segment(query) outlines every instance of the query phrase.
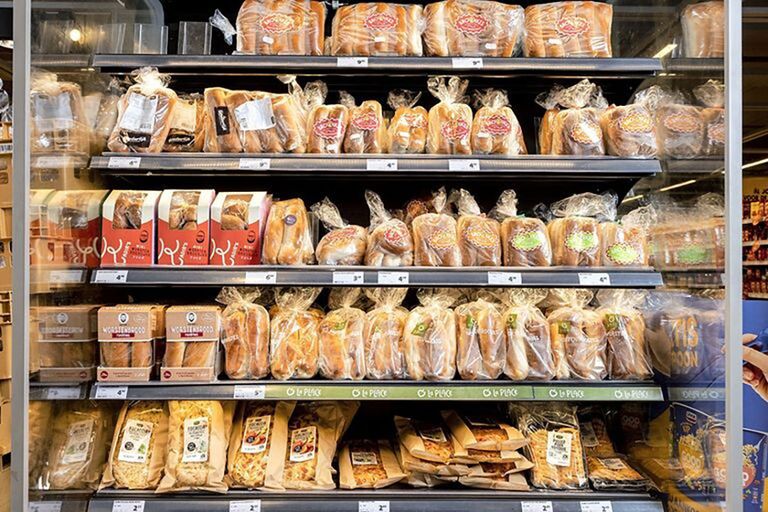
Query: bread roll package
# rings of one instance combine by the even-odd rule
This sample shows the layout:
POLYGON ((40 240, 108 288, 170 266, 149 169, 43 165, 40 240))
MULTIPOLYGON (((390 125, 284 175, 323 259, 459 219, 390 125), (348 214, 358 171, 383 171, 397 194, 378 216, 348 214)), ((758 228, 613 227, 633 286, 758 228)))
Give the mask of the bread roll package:
MULTIPOLYGON (((269 3, 258 0, 244 0, 238 13, 235 32, 237 37, 236 53, 255 55, 322 55, 324 46, 324 31, 326 16, 326 8, 323 2, 304 0, 287 0, 269 3)), ((231 26, 218 11, 217 22, 213 24, 221 29, 224 24, 231 31, 231 26)))
POLYGON ((205 129, 205 136, 204 151, 214 153, 242 153, 243 149, 235 124, 234 112, 227 101, 231 91, 220 87, 204 89, 205 129))
POLYGON ((684 47, 684 56, 691 58, 723 58, 725 46, 725 23, 724 2, 719 0, 688 4, 682 11, 681 19, 684 47))
POLYGON ((365 313, 355 306, 363 296, 360 288, 333 288, 328 299, 330 309, 320 323, 319 332, 320 341, 319 348, 319 372, 322 377, 333 380, 361 380, 366 376, 365 359, 365 343, 364 339, 365 313))
POLYGON ((456 365, 460 377, 465 380, 490 380, 498 378, 502 374, 506 358, 506 348, 502 316, 497 307, 488 295, 471 293, 468 298, 477 298, 471 302, 464 303, 456 307, 454 312, 456 325, 457 349, 457 356, 456 365))
POLYGON ((271 265, 302 265, 314 263, 314 251, 309 214, 301 198, 295 198, 276 202, 271 205, 264 235, 264 243, 262 255, 264 264, 271 265))
POLYGON ((601 265, 601 240, 600 221, 614 219, 616 215, 616 196, 611 193, 605 193, 601 195, 590 193, 584 193, 575 195, 552 204, 551 211, 555 218, 548 223, 548 231, 553 251, 553 265, 593 267, 601 265))
POLYGON ((555 361, 550 340, 550 326, 541 310, 536 306, 548 296, 545 289, 525 289, 509 288, 497 290, 496 295, 502 302, 504 307, 502 321, 504 326, 506 349, 506 359, 504 367, 504 374, 513 381, 531 380, 538 381, 552 380, 556 375, 555 361))
POLYGON ((612 30, 613 6, 607 3, 587 1, 565 1, 528 6, 525 10, 525 41, 523 47, 525 57, 594 58, 612 58, 611 36, 612 30))
POLYGON ((624 289, 598 291, 597 296, 600 307, 597 312, 602 318, 602 322, 606 332, 607 346, 607 365, 609 378, 616 380, 648 380, 654 375, 649 354, 649 348, 645 339, 645 319, 639 308, 643 303, 646 295, 643 291, 624 289))
POLYGON ((650 111, 643 104, 632 104, 624 106, 611 106, 600 114, 600 125, 605 141, 606 151, 608 155, 626 158, 655 158, 658 152, 657 146, 656 127, 650 111))
POLYGON ((330 55, 369 56, 422 56, 423 7, 419 5, 403 5, 391 3, 371 2, 341 6, 337 9, 332 25, 332 34, 329 40, 330 55))
POLYGON ((514 190, 508 189, 501 194, 490 216, 501 222, 500 233, 503 258, 503 266, 516 267, 537 267, 550 266, 552 262, 552 249, 546 225, 538 218, 518 215, 517 208, 517 198, 514 190))
POLYGON ((548 298, 549 303, 553 309, 547 317, 550 327, 551 342, 554 358, 557 379, 602 380, 608 375, 607 356, 607 335, 602 316, 593 310, 586 308, 593 297, 593 292, 583 289, 552 289, 548 298))
POLYGON ((144 490, 156 488, 160 481, 165 464, 166 446, 168 439, 168 411, 165 403, 158 401, 138 401, 124 403, 120 411, 113 436, 109 457, 100 488, 113 487, 117 489, 144 490))
POLYGON ((166 344, 161 373, 161 381, 214 381, 218 376, 220 367, 219 344, 221 338, 222 326, 221 310, 219 306, 186 305, 182 306, 171 306, 166 311, 166 344))
POLYGON ((125 304, 108 307, 101 307, 98 311, 98 335, 100 354, 100 363, 97 373, 97 380, 102 381, 128 382, 135 381, 149 381, 156 361, 156 346, 165 336, 165 306, 133 304, 125 304))
POLYGON ((465 267, 490 266, 497 267, 502 265, 502 255, 500 239, 500 225, 498 221, 483 214, 471 193, 463 189, 451 193, 450 201, 456 204, 459 216, 457 224, 457 230, 458 242, 461 253, 461 264, 465 267))
POLYGON ((47 201, 48 229, 51 234, 71 242, 71 250, 67 258, 70 264, 77 267, 96 268, 100 263, 100 242, 101 206, 110 191, 104 190, 61 190, 53 193, 47 201))
POLYGON ((275 294, 276 312, 271 315, 270 336, 270 368, 273 378, 280 380, 313 378, 318 372, 321 314, 316 310, 309 310, 322 289, 316 288, 277 288, 275 294))
POLYGON ((108 142, 109 151, 120 152, 157 153, 162 151, 173 124, 178 98, 175 92, 168 87, 170 77, 159 73, 156 68, 145 67, 135 71, 132 75, 135 83, 128 89, 119 102, 118 118, 117 123, 108 142))
POLYGON ((443 187, 433 195, 432 204, 436 213, 424 213, 413 220, 412 227, 415 251, 414 256, 414 264, 418 266, 439 267, 458 267, 462 265, 462 255, 457 236, 458 225, 455 219, 450 213, 450 204, 445 189, 443 187))
POLYGON ((170 122, 170 127, 162 152, 202 152, 205 140, 205 125, 204 121, 205 113, 203 96, 198 93, 186 96, 179 97, 170 122))
POLYGON ((322 223, 328 232, 319 242, 315 251, 316 260, 319 265, 363 265, 365 256, 368 233, 364 227, 349 224, 342 218, 337 206, 326 197, 321 201, 311 206, 310 210, 322 223))
POLYGON ((30 489, 41 489, 44 487, 41 480, 45 466, 47 462, 47 457, 51 440, 52 421, 54 414, 54 402, 46 400, 30 400, 28 412, 29 418, 28 457, 29 470, 28 473, 30 489))
POLYGON ((97 348, 98 329, 96 315, 99 305, 70 305, 68 306, 42 306, 35 308, 36 322, 31 324, 37 326, 38 353, 39 359, 39 381, 44 382, 85 382, 94 380, 98 363, 97 348))
POLYGON ((365 257, 365 265, 379 267, 391 267, 412 266, 414 258, 414 243, 410 229, 404 222, 394 217, 385 207, 379 195, 369 190, 365 190, 365 196, 370 212, 370 224, 365 257))
POLYGON ((341 154, 349 121, 349 108, 342 104, 328 105, 324 104, 328 91, 327 85, 320 80, 306 84, 304 89, 305 97, 305 105, 308 111, 307 128, 308 140, 307 153, 333 154, 341 154))
POLYGON ((421 289, 417 294, 421 306, 414 308, 409 314, 404 329, 405 358, 408 377, 413 380, 450 380, 454 378, 456 371, 457 341, 454 314, 451 308, 458 296, 456 289, 421 289))
POLYGON ((389 123, 387 136, 388 146, 387 153, 398 154, 419 154, 425 151, 427 137, 428 119, 428 113, 424 107, 416 105, 421 97, 421 93, 416 93, 412 91, 402 89, 398 89, 389 92, 387 104, 394 110, 394 114, 389 123))
POLYGON ((113 190, 107 197, 102 206, 100 256, 102 266, 141 266, 155 264, 155 242, 157 227, 156 217, 158 201, 161 191, 113 190))
POLYGON ((465 415, 453 410, 444 410, 440 413, 452 434, 466 450, 495 451, 516 451, 526 446, 529 442, 518 429, 495 417, 469 414, 465 415))
MULTIPOLYGON (((225 266, 252 265, 260 264, 262 256, 266 258, 269 231, 268 218, 272 210, 272 196, 264 192, 223 192, 216 195, 210 209, 211 231, 210 264, 225 266)), ((301 224, 297 217, 294 224, 301 224)))
POLYGON ((524 12, 521 6, 486 0, 446 0, 428 4, 424 9, 425 27, 423 36, 427 55, 440 57, 459 56, 498 57, 513 57, 519 53, 524 29, 524 12))
POLYGON ((295 407, 295 402, 274 402, 255 401, 238 403, 229 444, 228 454, 227 479, 230 487, 266 490, 283 490, 282 481, 288 443, 288 421, 295 407))
POLYGON ((699 103, 704 107, 702 110, 702 117, 705 124, 705 130, 704 145, 702 149, 702 154, 706 156, 724 156, 726 139, 725 136, 725 112, 724 108, 725 100, 725 85, 720 81, 710 80, 694 89, 694 95, 699 103))
POLYGON ((262 293, 260 289, 253 288, 224 287, 218 295, 217 301, 226 306, 222 313, 223 325, 222 343, 225 350, 225 361, 224 368, 227 375, 230 379, 260 379, 269 375, 269 352, 270 318, 266 308, 254 302, 262 293))
POLYGON ((471 137, 473 118, 472 109, 467 103, 468 99, 465 95, 469 80, 463 80, 457 76, 447 77, 429 77, 427 85, 430 93, 440 101, 429 110, 428 118, 427 153, 432 154, 448 154, 467 155, 472 154, 471 137))
POLYGON ((608 106, 599 87, 585 79, 571 87, 563 89, 555 88, 549 92, 555 99, 541 100, 538 104, 547 104, 554 101, 563 108, 552 113, 546 124, 542 123, 541 128, 551 132, 550 151, 551 155, 601 156, 605 154, 605 149, 602 130, 600 124, 600 114, 608 106))
POLYGON ((158 223, 157 227, 158 241, 158 254, 157 263, 161 265, 181 266, 208 265, 209 261, 210 237, 210 209, 215 196, 215 191, 211 189, 203 190, 174 190, 166 189, 160 196, 158 204, 158 223))
POLYGON ((650 227, 656 222, 657 216, 655 208, 651 206, 643 206, 632 211, 623 216, 620 221, 608 221, 600 223, 601 259, 602 266, 611 267, 648 267, 650 252, 648 247, 649 231, 650 227))
POLYGON ((404 330, 408 315, 408 310, 401 306, 408 290, 407 288, 365 288, 364 293, 376 306, 366 314, 364 333, 366 378, 373 380, 383 380, 402 379, 406 378, 407 372, 405 357, 404 336, 404 330))
POLYGON ((90 146, 90 129, 84 107, 81 87, 77 84, 69 82, 60 82, 55 74, 44 72, 34 72, 31 78, 30 99, 30 144, 32 153, 49 153, 53 152, 76 153, 88 153, 90 146))
POLYGON ((169 410, 169 434, 164 475, 157 489, 157 493, 193 491, 201 491, 226 492, 227 486, 224 480, 227 458, 227 451, 236 401, 178 401, 172 400, 167 402, 169 410))
POLYGON ((339 455, 340 488, 345 489, 378 489, 390 486, 406 478, 389 441, 383 440, 352 440, 344 442, 339 455))
POLYGON ((365 153, 376 154, 385 152, 387 147, 387 127, 383 117, 382 106, 378 101, 372 100, 363 101, 360 105, 356 105, 355 98, 345 91, 340 91, 341 103, 348 108, 349 116, 348 126, 344 140, 343 153, 365 153))
POLYGON ((505 91, 494 89, 487 89, 480 91, 475 91, 475 105, 477 109, 473 121, 471 139, 473 154, 498 154, 511 156, 528 154, 520 125, 514 113, 510 107, 508 97, 505 91))

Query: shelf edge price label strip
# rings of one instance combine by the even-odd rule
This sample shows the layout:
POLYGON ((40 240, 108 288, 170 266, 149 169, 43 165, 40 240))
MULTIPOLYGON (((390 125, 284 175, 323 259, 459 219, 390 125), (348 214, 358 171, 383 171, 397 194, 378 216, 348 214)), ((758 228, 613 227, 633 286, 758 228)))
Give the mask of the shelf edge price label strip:
POLYGON ((81 397, 81 387, 66 386, 61 387, 50 387, 46 389, 45 396, 47 400, 75 400, 81 397))
POLYGON ((108 161, 108 169, 139 169, 141 164, 141 157, 110 157, 108 161))
POLYGON ((337 57, 337 67, 342 68, 368 68, 368 57, 337 57))
POLYGON ((145 506, 145 502, 142 500, 118 500, 113 502, 112 507, 112 512, 144 512, 145 506))
POLYGON ((521 512, 553 512, 553 506, 551 501, 521 501, 521 512))
POLYGON ((270 170, 271 166, 271 160, 268 158, 240 158, 239 163, 239 170, 270 170))
POLYGON ((480 161, 477 159, 449 159, 448 164, 449 171, 480 171, 480 161))
POLYGON ((612 505, 610 501, 591 501, 589 502, 580 502, 580 508, 581 512, 613 512, 612 505))
POLYGON ((259 284, 272 285, 277 283, 277 272, 271 271, 266 272, 260 271, 256 271, 252 272, 246 272, 245 277, 244 284, 259 284))
POLYGON ((358 505, 358 512, 390 512, 390 501, 360 501, 358 505))
POLYGON ((456 57, 452 59, 452 67, 455 69, 479 69, 483 68, 483 58, 479 57, 456 57))
POLYGON ((261 512, 261 500, 239 500, 237 501, 229 501, 229 512, 261 512))
POLYGON ((409 284, 409 272, 382 271, 378 272, 377 280, 378 284, 383 285, 396 285, 403 286, 409 284))
POLYGON ((364 282, 364 272, 342 272, 337 271, 333 272, 332 281, 333 284, 351 285, 362 285, 364 282))
POLYGON ((489 285, 500 285, 513 286, 522 284, 522 274, 515 272, 488 272, 487 277, 487 281, 489 285))
POLYGON ((394 171, 398 170, 398 161, 395 159, 367 159, 366 164, 366 170, 373 171, 394 171))
POLYGON ((94 278, 94 283, 106 284, 123 283, 127 283, 128 274, 128 270, 96 270, 94 278))
POLYGON ((37 501, 33 502, 28 502, 28 512, 61 512, 62 508, 62 501, 37 501))
POLYGON ((95 397, 96 399, 115 400, 125 400, 128 396, 128 386, 112 386, 96 385, 95 397))
POLYGON ((243 399, 264 400, 266 393, 266 385, 235 385, 233 391, 233 399, 243 399))
POLYGON ((52 270, 49 275, 49 281, 53 284, 78 284, 83 282, 83 270, 52 270))
POLYGON ((607 273, 578 273, 579 286, 610 286, 611 282, 610 275, 607 273))

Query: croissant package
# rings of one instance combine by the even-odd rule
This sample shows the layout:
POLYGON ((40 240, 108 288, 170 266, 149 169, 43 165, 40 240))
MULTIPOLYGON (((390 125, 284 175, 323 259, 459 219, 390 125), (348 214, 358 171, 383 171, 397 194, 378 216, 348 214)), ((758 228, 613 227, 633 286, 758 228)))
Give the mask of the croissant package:
POLYGON ((268 311, 261 305, 254 302, 261 294, 261 290, 253 288, 224 287, 217 297, 217 301, 226 306, 222 313, 223 331, 222 343, 225 350, 225 372, 230 379, 260 379, 266 377, 269 373, 269 350, 270 320, 268 311))
POLYGON ((40 72, 33 73, 30 94, 30 141, 32 153, 64 152, 69 153, 88 153, 90 145, 90 129, 84 107, 81 86, 70 82, 60 82, 55 74, 40 72))
POLYGON ((689 4, 683 10, 681 17, 685 56, 691 58, 723 58, 725 45, 725 19, 724 10, 725 6, 723 1, 715 0, 689 4))
POLYGON ((456 365, 459 374, 463 380, 492 380, 498 378, 503 372, 506 359, 506 348, 504 327, 502 315, 496 305, 486 295, 479 295, 476 300, 457 306, 454 312, 456 325, 457 351, 456 365))
MULTIPOLYGON (((549 154, 556 155, 591 156, 601 156, 605 154, 605 149, 602 130, 600 126, 600 113, 607 105, 599 88, 594 84, 585 79, 571 87, 564 89, 556 87, 552 89, 548 95, 537 98, 537 103, 544 106, 556 104, 563 107, 551 115, 540 127, 541 132, 539 137, 541 149, 549 147, 549 154)), ((549 112, 554 109, 550 107, 549 112)))
POLYGON ((332 34, 329 41, 331 55, 369 56, 422 56, 423 7, 419 5, 403 5, 390 3, 372 2, 346 5, 338 8, 334 16, 332 26, 332 34))
POLYGON ((280 380, 313 378, 318 372, 321 313, 317 310, 309 310, 322 289, 316 288, 292 288, 282 289, 278 288, 275 292, 276 311, 271 314, 270 337, 270 370, 274 378, 280 380))
POLYGON ((320 322, 319 335, 320 339, 319 358, 319 367, 320 375, 330 380, 362 380, 366 375, 365 360, 365 342, 364 338, 365 320, 365 313, 354 305, 359 302, 362 296, 362 291, 358 288, 334 288, 331 292, 329 298, 329 305, 331 309, 320 322))
POLYGON ((512 380, 517 381, 528 380, 545 381, 552 380, 556 375, 555 362, 551 346, 550 326, 546 318, 537 305, 546 298, 547 292, 542 289, 520 289, 510 288, 497 290, 495 294, 501 301, 503 305, 502 322, 505 336, 506 352, 506 360, 504 366, 504 374, 512 380))
POLYGON ((463 80, 455 75, 451 77, 430 77, 427 84, 430 93, 441 101, 429 110, 428 119, 427 154, 450 154, 467 155, 472 154, 471 138, 473 115, 471 107, 466 103, 468 99, 465 95, 469 80, 463 80))
POLYGON ((405 357, 404 336, 404 330, 408 315, 408 310, 401 305, 407 293, 408 288, 365 288, 365 295, 374 303, 374 307, 366 315, 364 331, 366 378, 373 380, 389 380, 406 378, 407 372, 405 357))
POLYGON ((355 98, 345 91, 340 91, 341 103, 348 108, 349 120, 343 146, 344 153, 365 153, 376 154, 385 152, 387 147, 387 127, 383 117, 382 106, 378 101, 372 100, 363 101, 360 105, 356 105, 355 98))
POLYGON ((548 300, 553 309, 547 317, 550 327, 551 344, 553 352, 557 379, 603 380, 607 375, 606 351, 607 347, 606 330, 601 315, 592 310, 584 309, 593 297, 592 291, 581 289, 552 289, 548 300))
POLYGON ((549 222, 548 230, 553 252, 553 264, 565 266, 583 266, 592 267, 601 265, 601 257, 600 253, 601 241, 600 221, 615 218, 617 196, 610 193, 599 195, 591 193, 581 193, 559 201, 552 205, 551 210, 556 218, 549 222))
POLYGON ((112 190, 102 205, 101 228, 100 258, 102 266, 135 266, 152 265, 155 261, 155 244, 157 204, 161 191, 112 190))
POLYGON ((643 104, 632 104, 624 106, 618 106, 612 105, 600 114, 600 125, 605 141, 606 151, 608 155, 626 158, 655 158, 658 152, 655 122, 651 113, 643 104))
POLYGON ((208 265, 210 258, 210 209, 216 192, 210 188, 206 190, 165 190, 160 196, 158 206, 158 224, 157 229, 158 237, 158 252, 157 263, 163 265, 179 266, 208 265))
POLYGON ((462 258, 461 265, 465 267, 486 266, 502 266, 502 254, 500 238, 500 223, 496 220, 482 214, 474 197, 465 188, 451 193, 451 201, 457 205, 459 216, 457 224, 457 230, 458 242, 462 258))
POLYGON ((105 190, 61 190, 53 193, 47 201, 48 222, 50 233, 70 241, 72 245, 72 250, 69 256, 69 263, 77 267, 95 268, 99 266, 100 260, 99 241, 100 243, 101 205, 109 192, 105 190))
POLYGON ((366 266, 385 267, 400 267, 413 265, 414 257, 414 241, 409 227, 402 221, 393 217, 385 207, 379 195, 369 190, 365 190, 365 196, 370 212, 370 224, 365 257, 366 266))
POLYGON ((324 46, 324 31, 326 16, 326 8, 323 2, 303 0, 282 0, 278 2, 265 2, 258 0, 245 0, 241 6, 236 21, 236 30, 233 30, 229 22, 218 11, 213 24, 225 31, 225 35, 237 35, 236 53, 254 55, 322 55, 324 46))
POLYGON ((450 380, 454 378, 456 371, 457 341, 454 313, 450 308, 457 299, 458 291, 451 289, 422 289, 416 294, 421 305, 410 312, 404 328, 404 340, 406 364, 408 377, 413 380, 450 380))
POLYGON ((608 290, 599 290, 596 297, 601 307, 596 311, 602 318, 602 322, 606 332, 607 348, 608 377, 615 380, 649 380, 653 374, 648 346, 645 339, 645 321, 642 313, 638 308, 644 303, 646 295, 643 291, 626 289, 608 290))
POLYGON ((179 97, 170 122, 170 128, 163 148, 163 152, 202 152, 205 140, 205 111, 203 97, 199 93, 187 96, 179 97))
POLYGON ((521 6, 486 0, 447 0, 428 4, 424 9, 425 27, 423 37, 427 55, 442 57, 454 56, 509 57, 516 56, 520 50, 524 28, 524 12, 521 6))
POLYGON ((513 111, 509 106, 509 101, 506 92, 496 89, 487 89, 482 91, 475 91, 475 104, 477 108, 472 126, 471 142, 473 154, 498 154, 511 156, 528 154, 520 125, 513 111))
POLYGON ((459 267, 462 263, 462 254, 457 237, 457 222, 449 213, 450 207, 445 189, 442 188, 434 194, 432 202, 434 209, 437 213, 425 213, 420 215, 413 220, 412 227, 415 251, 414 256, 414 265, 419 266, 442 267, 459 267))
POLYGON ((219 373, 219 342, 221 338, 222 324, 221 309, 217 306, 185 306, 170 306, 166 311, 166 345, 161 372, 161 381, 214 381, 219 373))
POLYGON ((42 306, 35 308, 36 324, 38 328, 37 332, 39 360, 39 381, 44 382, 81 382, 94 380, 97 362, 97 344, 98 333, 96 321, 97 305, 63 305, 61 306, 42 306))
POLYGON ((265 192, 223 192, 218 194, 211 205, 211 233, 210 264, 228 266, 245 265, 256 265, 261 263, 262 248, 266 259, 269 228, 267 217, 272 212, 271 203, 272 197, 265 192))
POLYGON ((552 249, 546 225, 538 218, 521 216, 517 212, 517 200, 515 191, 510 189, 502 193, 490 215, 501 222, 500 233, 503 258, 503 266, 518 267, 533 267, 550 266, 552 262, 552 249))
POLYGON ((364 261, 368 234, 366 229, 360 226, 347 224, 341 216, 337 206, 326 197, 321 201, 311 206, 310 211, 321 221, 328 232, 318 243, 315 252, 317 262, 321 265, 362 265, 364 261))
POLYGON ((98 312, 98 339, 100 351, 100 365, 97 372, 98 381, 130 382, 135 381, 149 381, 156 360, 155 346, 158 341, 165 337, 165 307, 156 305, 133 305, 128 304, 109 307, 101 307, 98 312))
POLYGON ((416 106, 421 96, 421 92, 417 93, 407 90, 399 89, 391 91, 388 96, 388 105, 394 110, 394 114, 389 123, 387 136, 388 146, 387 152, 393 154, 416 154, 423 153, 426 147, 428 123, 428 113, 424 107, 416 106))
POLYGON ((694 95, 700 104, 704 107, 701 112, 705 127, 704 145, 702 149, 702 154, 706 156, 724 156, 726 139, 725 138, 725 112, 724 108, 725 100, 725 86, 721 81, 710 80, 694 89, 694 95))
POLYGON ((566 1, 546 4, 531 5, 525 9, 525 41, 523 46, 525 57, 594 58, 612 58, 611 37, 613 10, 612 5, 600 2, 584 1, 566 1))
POLYGON ((314 250, 311 232, 310 219, 303 201, 299 198, 274 202, 270 208, 264 235, 264 244, 262 256, 265 264, 270 265, 299 265, 314 263, 314 250))
POLYGON ((336 154, 341 154, 348 126, 350 114, 348 107, 342 104, 329 105, 323 104, 328 92, 327 85, 321 81, 315 81, 306 85, 304 90, 305 96, 305 104, 308 111, 307 128, 308 138, 307 153, 336 154))
POLYGON ((600 223, 601 259, 602 266, 611 267, 648 267, 650 252, 648 247, 649 229, 657 220, 656 209, 652 206, 645 206, 636 209, 623 216, 620 221, 608 221, 600 223))
POLYGON ((108 142, 109 151, 120 152, 156 153, 162 151, 172 126, 178 101, 176 93, 168 87, 170 76, 160 74, 156 68, 144 67, 132 73, 135 83, 128 89, 119 102, 118 118, 117 123, 108 142))

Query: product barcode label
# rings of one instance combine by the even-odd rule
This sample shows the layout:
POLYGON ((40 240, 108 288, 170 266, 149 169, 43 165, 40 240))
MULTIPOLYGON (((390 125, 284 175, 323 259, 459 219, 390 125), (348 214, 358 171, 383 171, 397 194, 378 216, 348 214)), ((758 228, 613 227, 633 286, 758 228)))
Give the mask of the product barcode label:
POLYGON ((452 67, 455 69, 476 69, 483 68, 483 59, 480 57, 472 57, 468 58, 464 57, 460 57, 458 58, 452 58, 452 67))
POLYGON ((409 285, 409 272, 381 271, 378 274, 378 284, 387 285, 409 285))
POLYGON ((96 385, 95 396, 96 399, 114 400, 123 400, 127 398, 128 392, 128 386, 114 386, 96 385))
POLYGON ((79 399, 81 396, 81 389, 78 387, 66 386, 68 387, 51 387, 46 389, 45 394, 45 398, 48 400, 68 400, 79 399))
POLYGON ((240 500, 238 501, 230 501, 229 506, 229 512, 261 512, 261 500, 240 500))
POLYGON ((108 163, 108 169, 136 169, 140 168, 141 161, 141 157, 110 157, 108 163))
POLYGON ((112 512, 144 512, 145 504, 144 500, 134 500, 128 501, 120 500, 118 501, 114 501, 112 507, 112 512))
POLYGON ((488 285, 522 285, 522 277, 521 273, 513 272, 488 272, 488 285))
POLYGON ((276 284, 277 280, 277 273, 273 271, 266 272, 262 271, 256 271, 252 272, 246 272, 245 277, 245 284, 276 284))
POLYGON ((83 279, 83 270, 55 270, 50 272, 49 277, 49 283, 54 284, 82 283, 83 279))
POLYGON ((394 159, 367 159, 367 170, 376 171, 396 171, 398 168, 398 161, 394 159))
POLYGON ((390 501, 360 501, 359 503, 358 512, 390 512, 390 501))
POLYGON ((368 67, 368 57, 337 57, 337 67, 341 67, 364 68, 368 67))
POLYGON ((267 158, 241 158, 239 161, 239 169, 244 170, 269 170, 271 167, 271 159, 267 158))
POLYGON ((579 285, 584 286, 610 286, 611 282, 609 273, 578 273, 579 285))
POLYGON ((551 501, 522 501, 521 506, 522 512, 553 512, 553 507, 551 501))
POLYGON ((364 272, 333 272, 333 276, 332 280, 333 284, 359 284, 357 285, 363 284, 364 280, 364 272))
POLYGON ((449 171, 480 171, 480 164, 479 160, 475 159, 450 159, 448 163, 449 163, 449 171))
POLYGON ((96 270, 94 277, 94 283, 127 283, 128 272, 127 270, 96 270))
POLYGON ((588 502, 581 502, 580 505, 581 512, 612 512, 612 506, 611 502, 607 501, 592 501, 588 502))
POLYGON ((61 512, 62 506, 62 502, 58 501, 38 501, 34 502, 28 502, 28 512, 61 512))
POLYGON ((234 385, 233 398, 236 399, 253 399, 260 400, 265 398, 266 390, 266 385, 234 385))

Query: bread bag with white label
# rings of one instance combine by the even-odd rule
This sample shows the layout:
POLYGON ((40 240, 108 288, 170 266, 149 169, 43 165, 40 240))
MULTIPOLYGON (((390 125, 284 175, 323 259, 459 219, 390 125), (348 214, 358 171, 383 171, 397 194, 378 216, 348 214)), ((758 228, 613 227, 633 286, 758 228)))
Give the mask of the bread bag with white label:
POLYGON ((232 91, 219 87, 204 89, 205 129, 205 136, 204 151, 214 153, 242 153, 243 149, 235 124, 234 112, 230 108, 227 100, 232 91))
POLYGON ((320 342, 319 332, 322 315, 316 310, 309 310, 322 289, 314 288, 277 288, 275 292, 276 311, 271 316, 270 335, 270 367, 272 375, 275 379, 284 380, 295 378, 302 379, 312 378, 317 374, 320 342))
POLYGON ((433 196, 432 203, 435 213, 424 213, 413 220, 412 227, 415 251, 414 256, 414 265, 419 266, 442 267, 458 267, 462 265, 462 256, 457 237, 457 223, 455 219, 450 213, 450 206, 445 189, 441 188, 433 196))
POLYGON ((409 314, 404 329, 405 356, 408 378, 415 380, 452 380, 456 372, 456 360, 457 350, 456 327, 452 306, 458 297, 458 291, 454 289, 421 289, 417 294, 421 306, 414 308, 409 314))
POLYGON ((200 93, 179 97, 171 121, 171 127, 165 141, 163 152, 202 152, 205 140, 205 109, 203 97, 200 93))
POLYGON ((324 226, 328 232, 322 238, 317 245, 315 253, 318 265, 363 265, 365 256, 368 233, 364 227, 348 224, 341 216, 337 206, 326 197, 321 201, 311 206, 310 210, 324 226))
POLYGON ((688 4, 683 10, 681 17, 685 56, 691 58, 723 58, 725 46, 725 3, 719 0, 688 4))
POLYGON ((417 154, 425 151, 427 137, 428 119, 428 113, 424 107, 416 105, 421 97, 421 93, 400 89, 390 91, 387 104, 394 110, 394 114, 389 123, 387 138, 388 142, 388 153, 397 154, 417 154))
POLYGON ((361 288, 335 288, 331 290, 328 302, 330 310, 320 323, 319 331, 320 341, 319 360, 318 364, 320 375, 330 380, 362 380, 365 376, 365 349, 364 336, 365 314, 361 309, 354 307, 360 300, 362 296, 361 288))
POLYGON ((647 294, 640 290, 617 289, 613 290, 604 289, 597 292, 597 299, 600 305, 597 312, 601 317, 606 333, 607 345, 607 368, 609 378, 616 380, 649 380, 653 374, 648 345, 645 338, 645 332, 646 326, 643 314, 640 310, 647 294))
POLYGON ((414 244, 411 229, 401 220, 393 217, 391 213, 386 209, 379 195, 367 189, 364 195, 370 211, 370 224, 365 259, 366 266, 385 267, 403 267, 412 266, 414 259, 414 244))
POLYGON ((463 80, 457 76, 447 77, 429 77, 427 84, 429 91, 440 101, 429 110, 428 119, 427 154, 444 154, 467 155, 472 154, 471 139, 473 116, 471 107, 467 104, 468 98, 465 94, 468 86, 468 80, 463 80))
POLYGON ((32 74, 30 93, 30 143, 32 153, 62 152, 67 153, 87 153, 89 149, 91 132, 84 107, 81 86, 70 82, 60 82, 55 74, 38 71, 32 74))
POLYGON ((324 46, 324 31, 326 16, 326 8, 323 2, 304 0, 279 0, 273 1, 245 0, 239 10, 236 22, 237 53, 256 55, 322 55, 324 46))
POLYGON ((483 214, 471 193, 464 189, 451 192, 450 201, 456 204, 458 212, 457 232, 458 242, 461 253, 461 264, 465 267, 488 266, 497 267, 502 265, 502 254, 500 236, 500 223, 496 220, 483 214))
POLYGON ((270 320, 268 312, 262 305, 255 303, 262 293, 260 289, 248 288, 224 287, 217 297, 217 301, 226 306, 222 314, 223 324, 223 331, 222 341, 225 351, 225 372, 230 379, 260 379, 269 375, 269 350, 270 320))
POLYGON ((471 142, 473 153, 481 155, 490 154, 496 154, 512 156, 528 154, 520 125, 513 111, 509 106, 509 101, 506 92, 496 89, 486 89, 481 91, 474 91, 476 110, 472 126, 471 142))
POLYGON ((601 241, 600 222, 615 218, 617 197, 611 193, 606 193, 599 195, 592 193, 583 193, 575 195, 552 204, 551 210, 555 218, 548 223, 548 230, 553 252, 553 264, 565 266, 583 266, 592 267, 601 265, 601 241))
POLYGON ((456 365, 460 377, 465 380, 490 380, 498 378, 504 369, 506 357, 506 348, 502 316, 497 307, 486 294, 470 294, 468 298, 476 298, 476 300, 462 304, 456 307, 454 312, 456 325, 457 349, 457 358, 456 365))
POLYGON ((262 257, 266 265, 298 265, 309 264, 314 261, 314 249, 311 236, 310 219, 303 201, 299 198, 273 202, 266 224, 262 257))
POLYGON ((516 194, 514 190, 510 189, 502 192, 495 207, 489 215, 501 222, 500 234, 503 257, 503 266, 514 267, 535 267, 550 266, 552 262, 552 249, 546 225, 538 218, 518 215, 516 194))
POLYGON ((613 6, 607 3, 587 1, 565 1, 528 6, 525 10, 525 32, 524 53, 525 57, 594 58, 612 58, 611 36, 612 32, 613 6))
POLYGON ((369 380, 380 380, 404 379, 406 375, 406 369, 404 339, 404 329, 408 315, 408 310, 401 306, 408 290, 407 288, 365 288, 364 293, 376 306, 367 313, 364 330, 366 375, 369 380))
POLYGON ((402 480, 407 476, 402 470, 395 454, 389 441, 383 440, 351 440, 344 443, 339 456, 340 485, 341 489, 378 489, 390 486, 402 480))
POLYGON ((345 5, 338 8, 334 16, 332 26, 332 34, 329 40, 330 55, 369 56, 422 56, 423 9, 421 5, 403 5, 391 3, 372 2, 345 5))

